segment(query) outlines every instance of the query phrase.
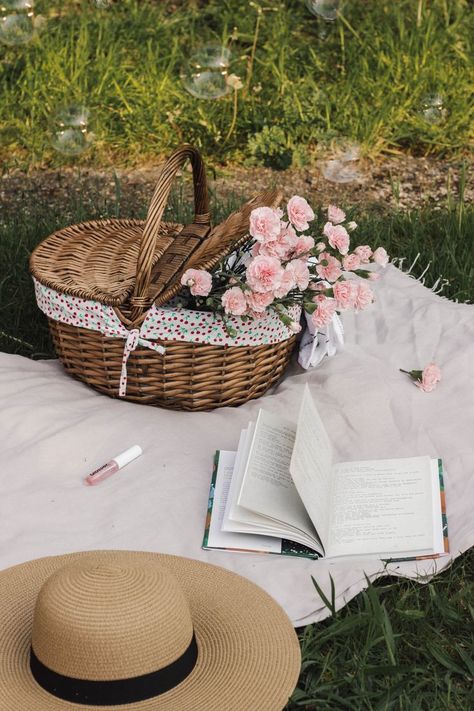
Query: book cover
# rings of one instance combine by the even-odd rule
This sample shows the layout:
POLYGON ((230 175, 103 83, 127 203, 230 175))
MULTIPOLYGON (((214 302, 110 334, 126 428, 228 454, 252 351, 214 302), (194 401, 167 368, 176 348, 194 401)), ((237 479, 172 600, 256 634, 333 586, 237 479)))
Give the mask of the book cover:
POLYGON ((321 557, 318 553, 304 546, 289 540, 281 539, 281 553, 274 553, 267 551, 256 551, 252 549, 240 548, 228 548, 213 546, 209 547, 209 532, 214 502, 214 497, 217 473, 219 462, 219 451, 216 451, 213 462, 213 468, 208 499, 204 534, 201 548, 209 550, 225 550, 237 552, 248 552, 264 554, 301 557, 313 559, 317 559, 321 557))

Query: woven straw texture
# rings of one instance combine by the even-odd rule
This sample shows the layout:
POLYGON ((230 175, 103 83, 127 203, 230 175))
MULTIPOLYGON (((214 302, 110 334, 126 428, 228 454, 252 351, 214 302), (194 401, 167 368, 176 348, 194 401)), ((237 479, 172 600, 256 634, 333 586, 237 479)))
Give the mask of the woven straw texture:
MULTIPOLYGON (((276 206, 282 197, 278 192, 270 191, 257 196, 219 225, 211 229, 205 171, 200 153, 190 146, 184 146, 173 153, 163 168, 151 202, 146 221, 126 220, 105 220, 74 225, 59 231, 44 240, 33 252, 30 262, 31 272, 39 282, 60 292, 114 306, 119 317, 128 330, 139 328, 152 304, 164 304, 180 291, 180 276, 188 268, 212 269, 219 260, 247 240, 250 211, 259 206, 276 206), (187 159, 192 160, 195 218, 189 226, 161 222, 174 178, 187 159)), ((288 363, 295 340, 293 335, 282 343, 251 347, 219 346, 168 341, 161 343, 167 350, 165 355, 146 349, 136 349, 129 358, 126 399, 175 409, 198 410, 239 404, 263 394, 280 376, 288 363)), ((118 397, 124 345, 95 332, 48 319, 57 353, 70 374, 109 396, 118 397)))
POLYGON ((278 711, 283 709, 296 684, 300 667, 300 652, 297 637, 286 614, 265 592, 247 580, 220 568, 184 558, 157 554, 103 551, 40 559, 0 572, 0 711, 64 711, 72 708, 176 711, 278 711), (32 637, 36 654, 58 672, 78 678, 109 680, 157 670, 179 656, 190 640, 193 627, 198 645, 198 662, 190 675, 175 688, 153 699, 119 706, 75 705, 52 696, 35 682, 29 669, 29 650, 32 637))
MULTIPOLYGON (((280 378, 291 355, 295 337, 277 344, 243 347, 228 347, 206 344, 195 344, 177 341, 161 341, 167 352, 161 355, 147 348, 138 348, 131 353, 127 365, 127 400, 181 410, 206 410, 221 406, 235 406, 262 395, 270 386, 280 378)), ((123 350, 123 340, 105 337, 99 332, 80 328, 49 319, 49 323, 56 351, 68 372, 103 393, 115 397, 118 393, 121 373, 123 350)))

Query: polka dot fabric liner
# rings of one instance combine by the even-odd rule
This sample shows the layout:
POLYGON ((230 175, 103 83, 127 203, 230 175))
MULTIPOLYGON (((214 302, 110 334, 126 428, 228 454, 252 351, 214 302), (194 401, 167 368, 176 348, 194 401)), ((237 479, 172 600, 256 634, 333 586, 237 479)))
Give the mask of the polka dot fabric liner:
MULTIPOLYGON (((260 319, 245 321, 238 317, 228 316, 228 322, 237 332, 237 337, 232 337, 226 332, 223 320, 220 316, 213 313, 153 305, 147 315, 138 331, 138 342, 146 347, 154 348, 156 344, 151 345, 149 341, 180 341, 205 344, 235 346, 254 346, 277 343, 287 340, 292 334, 274 313, 269 313, 260 319)), ((132 332, 125 328, 112 306, 60 293, 43 285, 34 279, 36 298, 39 308, 50 318, 68 324, 101 332, 108 337, 118 337, 127 340, 132 332)), ((299 321, 300 309, 297 305, 289 308, 289 315, 295 320, 299 321)))

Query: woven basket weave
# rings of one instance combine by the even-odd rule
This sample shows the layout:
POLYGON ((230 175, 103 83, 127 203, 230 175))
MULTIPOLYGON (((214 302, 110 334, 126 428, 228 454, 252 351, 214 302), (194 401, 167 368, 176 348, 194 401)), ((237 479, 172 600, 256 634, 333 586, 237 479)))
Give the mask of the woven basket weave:
MULTIPOLYGON (((65 228, 46 238, 33 252, 30 262, 31 272, 40 284, 62 293, 112 306, 127 330, 139 328, 152 304, 165 304, 181 290, 180 278, 184 270, 190 268, 210 269, 247 239, 250 211, 259 206, 277 206, 281 195, 272 191, 259 195, 216 227, 211 229, 204 164, 198 151, 190 146, 184 146, 174 152, 164 166, 152 199, 146 221, 113 219, 89 222, 65 228), (195 214, 193 223, 186 226, 161 221, 175 175, 187 159, 191 160, 193 171, 195 214)), ((144 347, 137 347, 130 355, 127 365, 126 400, 176 409, 204 410, 222 406, 237 405, 262 395, 282 374, 289 360, 295 339, 291 336, 280 343, 251 346, 234 346, 159 340, 166 350, 163 355, 144 347)), ((101 392, 114 397, 118 397, 123 355, 123 340, 104 336, 101 332, 75 326, 48 317, 49 325, 58 356, 69 373, 101 392)))

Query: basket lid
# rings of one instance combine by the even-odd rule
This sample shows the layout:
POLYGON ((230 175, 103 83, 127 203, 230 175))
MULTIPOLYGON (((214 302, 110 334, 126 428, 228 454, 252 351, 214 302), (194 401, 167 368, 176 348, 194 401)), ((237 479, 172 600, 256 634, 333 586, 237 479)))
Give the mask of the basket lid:
POLYGON ((165 251, 164 255, 158 259, 152 270, 152 278, 148 294, 149 299, 157 305, 161 305, 167 302, 182 289, 181 278, 184 272, 189 268, 210 270, 224 257, 233 252, 248 239, 249 223, 250 214, 253 209, 264 206, 277 207, 283 197, 279 191, 267 191, 255 197, 246 203, 238 210, 232 213, 221 223, 208 231, 202 240, 196 240, 193 246, 189 244, 181 263, 172 276, 163 269, 163 265, 168 265, 168 253, 176 253, 176 246, 183 243, 188 234, 195 231, 196 225, 185 227, 180 233, 175 235, 173 242, 165 251))
MULTIPOLYGON (((108 219, 82 223, 70 226, 55 232, 40 243, 33 252, 30 259, 30 271, 39 282, 59 292, 86 299, 95 300, 107 305, 118 306, 126 302, 133 292, 135 286, 140 243, 145 223, 143 220, 129 220, 108 219)), ((155 241, 151 264, 156 264, 177 233, 184 228, 181 224, 162 222, 155 241)))

